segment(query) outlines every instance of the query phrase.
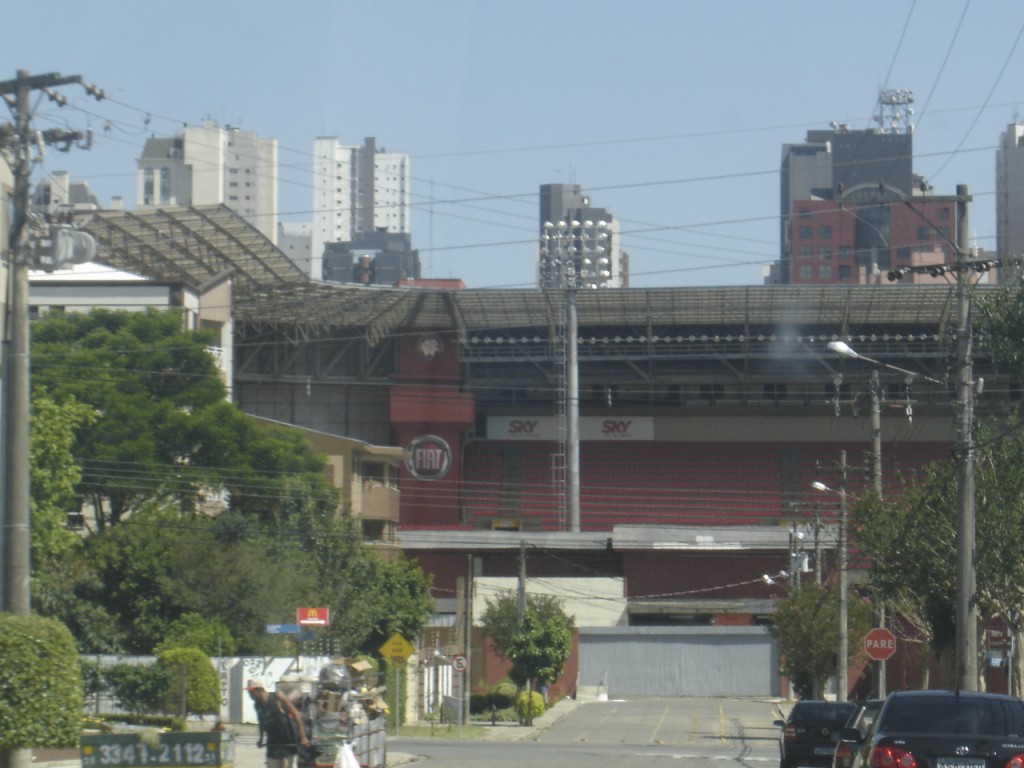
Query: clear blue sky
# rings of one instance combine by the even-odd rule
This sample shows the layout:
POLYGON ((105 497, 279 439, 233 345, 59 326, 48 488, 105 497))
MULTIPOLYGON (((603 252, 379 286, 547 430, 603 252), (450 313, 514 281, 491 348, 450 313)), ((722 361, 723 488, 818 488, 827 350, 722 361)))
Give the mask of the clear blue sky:
POLYGON ((864 0, 843 3, 818 0, 508 0, 288 0, 67 1, 17 0, 4 7, 4 43, 0 50, 0 79, 14 78, 17 70, 81 75, 112 98, 97 104, 74 86, 61 89, 73 100, 63 109, 41 102, 36 128, 92 126, 97 135, 91 151, 49 152, 35 176, 63 169, 88 182, 104 204, 119 194, 133 207, 135 162, 148 135, 168 136, 207 117, 279 140, 281 219, 310 219, 313 138, 330 134, 351 145, 373 135, 380 146, 412 157, 413 245, 420 249, 424 276, 460 277, 471 287, 532 287, 539 185, 574 182, 621 221, 623 247, 631 256, 632 286, 754 285, 777 256, 780 148, 835 120, 868 128, 881 87, 911 89, 916 98, 915 168, 943 195, 965 182, 974 198, 969 220, 976 246, 995 248, 995 150, 1000 134, 1024 106, 1024 3, 995 0, 864 0))

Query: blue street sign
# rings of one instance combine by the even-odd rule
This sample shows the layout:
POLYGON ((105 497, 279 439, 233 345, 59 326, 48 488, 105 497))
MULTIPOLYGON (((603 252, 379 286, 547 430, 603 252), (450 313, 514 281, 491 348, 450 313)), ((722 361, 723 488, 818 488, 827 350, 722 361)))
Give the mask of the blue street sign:
POLYGON ((269 634, 298 634, 300 631, 300 626, 297 624, 269 624, 265 626, 265 632, 269 634))

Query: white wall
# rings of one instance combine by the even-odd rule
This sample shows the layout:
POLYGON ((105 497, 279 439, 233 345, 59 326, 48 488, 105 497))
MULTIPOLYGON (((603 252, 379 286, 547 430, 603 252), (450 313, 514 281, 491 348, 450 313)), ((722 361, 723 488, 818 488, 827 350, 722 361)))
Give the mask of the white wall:
MULTIPOLYGON (((627 602, 625 595, 625 580, 621 578, 560 578, 535 578, 527 576, 526 589, 527 595, 550 595, 563 600, 565 613, 573 617, 577 627, 611 627, 628 625, 627 602)), ((487 599, 493 600, 510 591, 515 595, 519 581, 514 577, 475 577, 473 581, 473 616, 477 622, 485 610, 487 599)))

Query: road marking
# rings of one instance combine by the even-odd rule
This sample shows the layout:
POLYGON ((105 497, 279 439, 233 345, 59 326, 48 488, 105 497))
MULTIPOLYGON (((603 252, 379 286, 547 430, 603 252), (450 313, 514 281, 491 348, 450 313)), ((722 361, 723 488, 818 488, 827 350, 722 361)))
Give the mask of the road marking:
POLYGON ((667 704, 663 709, 662 714, 655 726, 650 738, 650 741, 654 742, 657 741, 655 737, 656 737, 662 726, 668 714, 669 710, 667 704))

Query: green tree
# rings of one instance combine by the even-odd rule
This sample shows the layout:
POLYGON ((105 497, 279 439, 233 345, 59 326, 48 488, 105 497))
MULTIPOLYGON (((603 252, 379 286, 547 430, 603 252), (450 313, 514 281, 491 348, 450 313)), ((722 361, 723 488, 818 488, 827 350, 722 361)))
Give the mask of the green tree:
POLYGON ((187 614, 195 614, 209 621, 220 620, 229 630, 239 653, 258 654, 282 652, 281 639, 264 634, 265 625, 290 619, 296 606, 304 604, 315 587, 298 543, 291 537, 268 533, 229 512, 223 518, 183 518, 173 509, 142 510, 115 527, 95 533, 86 540, 85 553, 102 587, 88 596, 118 619, 116 623, 125 651, 149 653, 173 633, 174 623, 187 614))
POLYGON ((340 653, 352 655, 359 653, 375 656, 380 646, 396 631, 409 639, 417 637, 434 610, 429 579, 418 565, 398 553, 381 552, 364 542, 359 522, 350 515, 334 511, 333 504, 308 492, 295 497, 295 510, 288 516, 290 537, 297 541, 305 556, 304 564, 308 579, 316 585, 310 596, 311 604, 328 606, 331 611, 331 625, 323 633, 340 653))
POLYGON ((209 656, 234 656, 236 648, 236 642, 227 625, 218 618, 206 618, 198 613, 191 612, 184 614, 170 623, 163 640, 155 649, 158 654, 171 648, 193 647, 198 649, 209 656))
MULTIPOLYGON (((822 698, 825 683, 837 670, 837 651, 839 639, 839 591, 832 587, 808 583, 794 586, 786 596, 777 601, 771 631, 779 641, 782 671, 800 698, 822 698)), ((870 607, 860 599, 851 598, 848 603, 847 633, 849 638, 862 638, 871 626, 870 607)), ((849 645, 850 659, 859 651, 860 645, 854 641, 849 645)))
POLYGON ((869 577, 872 589, 902 618, 913 626, 924 642, 923 669, 928 670, 929 655, 938 661, 944 678, 951 679, 955 641, 956 549, 956 490, 953 464, 949 462, 940 462, 929 466, 911 483, 905 484, 901 493, 882 500, 872 495, 861 499, 851 510, 851 533, 859 548, 870 557, 871 567, 869 577))
POLYGON ((221 699, 220 685, 216 672, 208 656, 197 648, 181 647, 183 648, 171 648, 161 652, 158 657, 158 665, 166 670, 170 679, 170 700, 175 703, 174 709, 183 716, 189 713, 206 714, 218 711, 221 699))
POLYGON ((58 403, 40 387, 33 393, 30 437, 31 551, 34 574, 36 578, 54 562, 62 559, 80 546, 81 538, 68 527, 68 512, 77 509, 76 486, 81 477, 81 471, 74 458, 75 433, 95 419, 89 407, 73 399, 58 403))
POLYGON ((70 747, 76 744, 81 728, 83 685, 75 643, 68 630, 56 621, 36 616, 16 616, 0 613, 0 724, 0 761, 7 763, 4 754, 12 750, 36 747, 70 747))
POLYGON ((78 490, 93 503, 99 527, 115 523, 136 506, 175 490, 180 445, 174 445, 172 439, 193 413, 224 399, 225 390, 212 357, 206 350, 212 338, 208 332, 184 332, 183 317, 179 311, 126 312, 95 309, 91 313, 48 314, 32 325, 32 376, 34 386, 44 386, 58 403, 73 399, 91 406, 98 418, 79 429, 75 455, 85 470, 78 490))
POLYGON ((273 523, 280 510, 285 484, 294 475, 304 475, 307 483, 325 484, 324 461, 295 430, 264 430, 225 399, 226 391, 208 346, 213 338, 205 331, 183 331, 183 317, 179 311, 120 312, 98 309, 88 314, 50 314, 33 325, 33 383, 46 389, 57 404, 74 400, 88 406, 96 418, 78 426, 74 455, 84 470, 76 491, 91 504, 99 529, 115 524, 138 509, 171 504, 185 514, 194 514, 209 493, 226 491, 232 507, 273 523))
POLYGON ((528 609, 520 626, 506 650, 507 656, 512 663, 510 677, 517 685, 550 683, 555 681, 562 672, 572 650, 573 624, 566 615, 545 622, 534 612, 528 609))
MULTIPOLYGON (((514 592, 508 591, 493 599, 487 599, 484 611, 479 620, 485 635, 489 638, 493 651, 500 656, 508 658, 507 650, 519 629, 520 621, 517 596, 514 592)), ((571 629, 574 629, 573 619, 565 614, 562 601, 555 596, 527 594, 526 599, 527 609, 535 614, 541 624, 567 620, 571 629)))
POLYGON ((973 325, 979 350, 991 357, 1002 369, 1013 372, 1019 379, 1024 373, 1024 295, 1018 283, 991 294, 976 294, 972 296, 973 306, 973 325))
POLYGON ((519 686, 547 684, 554 682, 560 676, 571 653, 575 627, 573 618, 565 613, 562 601, 556 597, 548 595, 527 595, 525 612, 520 619, 516 594, 510 591, 488 601, 480 620, 485 635, 489 638, 494 652, 513 663, 508 676, 519 686))

